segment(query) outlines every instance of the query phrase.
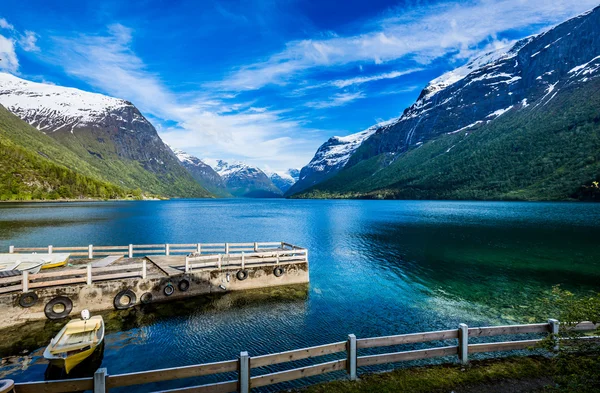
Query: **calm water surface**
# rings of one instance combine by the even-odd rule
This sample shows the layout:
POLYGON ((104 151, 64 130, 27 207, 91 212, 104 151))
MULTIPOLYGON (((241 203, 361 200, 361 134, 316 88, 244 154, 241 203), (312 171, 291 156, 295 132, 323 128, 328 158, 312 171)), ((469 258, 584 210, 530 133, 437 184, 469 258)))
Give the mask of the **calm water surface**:
MULTIPOLYGON (((473 325, 544 321, 552 315, 538 303, 557 284, 580 293, 600 289, 600 204, 406 201, 343 201, 239 200, 175 200, 171 201, 34 204, 0 204, 0 252, 7 252, 9 246, 59 246, 169 243, 283 241, 309 248, 311 282, 307 293, 300 291, 275 291, 266 297, 240 294, 170 306, 173 313, 132 311, 125 315, 109 316, 127 322, 109 325, 103 364, 112 374, 231 359, 244 349, 255 355, 345 340, 350 332, 362 337, 454 328, 461 322, 473 325)), ((46 338, 33 338, 35 332, 19 329, 23 345, 39 349, 25 357, 15 347, 0 367, 0 375, 21 381, 42 379, 45 368, 40 349, 46 344, 46 338)), ((154 389, 175 387, 183 384, 154 385, 154 389)), ((56 329, 51 323, 38 329, 56 329)))

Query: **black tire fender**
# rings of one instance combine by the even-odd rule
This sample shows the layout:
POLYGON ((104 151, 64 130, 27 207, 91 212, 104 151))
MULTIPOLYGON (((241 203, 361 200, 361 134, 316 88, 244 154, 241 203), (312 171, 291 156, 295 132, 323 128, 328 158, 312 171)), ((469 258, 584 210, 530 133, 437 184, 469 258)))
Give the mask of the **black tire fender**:
POLYGON ((245 270, 239 270, 236 274, 236 276, 238 280, 242 281, 248 278, 249 272, 248 274, 248 270, 243 269, 245 270))
POLYGON ((190 282, 186 279, 182 279, 178 284, 178 287, 179 291, 184 292, 188 290, 190 286, 190 282))
POLYGON ((38 295, 34 292, 27 292, 20 295, 19 300, 19 305, 24 308, 28 308, 31 307, 36 304, 38 300, 38 295))
POLYGON ((146 292, 140 296, 140 300, 142 304, 149 304, 151 303, 153 299, 153 295, 149 292, 146 292))
POLYGON ((273 273, 275 277, 281 277, 285 272, 284 268, 279 266, 274 268, 273 273))
POLYGON ((62 319, 68 316, 72 310, 73 306, 72 301, 68 297, 64 296, 57 296, 49 301, 44 308, 44 312, 47 318, 51 320, 55 320, 62 319), (54 309, 58 305, 63 305, 63 310, 59 312, 54 309))
POLYGON ((174 292, 175 290, 172 284, 169 283, 164 287, 163 292, 165 296, 171 296, 174 292))
POLYGON ((132 307, 136 304, 137 298, 136 294, 130 289, 126 289, 119 292, 115 297, 113 302, 115 309, 120 310, 126 309, 132 307), (123 302, 124 299, 127 299, 127 302, 123 302))

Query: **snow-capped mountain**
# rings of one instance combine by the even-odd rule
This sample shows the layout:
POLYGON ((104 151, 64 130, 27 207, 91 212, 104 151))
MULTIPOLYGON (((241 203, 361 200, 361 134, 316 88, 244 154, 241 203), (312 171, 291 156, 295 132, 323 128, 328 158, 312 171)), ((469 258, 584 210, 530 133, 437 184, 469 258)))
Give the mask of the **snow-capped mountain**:
POLYGON ((588 76, 598 59, 594 60, 600 47, 597 25, 600 21, 600 8, 594 10, 565 22, 541 34, 523 39, 510 46, 484 54, 465 65, 432 80, 422 92, 416 102, 404 111, 402 116, 394 123, 379 127, 375 132, 348 161, 348 167, 368 158, 384 153, 402 153, 416 146, 441 135, 486 124, 510 111, 514 111, 532 104, 542 105, 553 97, 557 90, 574 81, 575 72, 569 73, 573 69, 589 62, 588 76))
MULTIPOLYGON (((54 132, 65 128, 72 132, 75 128, 85 125, 92 125, 101 120, 107 115, 119 120, 118 111, 128 107, 134 107, 131 103, 124 100, 103 95, 84 91, 77 89, 27 81, 7 73, 0 73, 0 103, 12 112, 33 126, 44 132, 54 132)), ((134 121, 145 121, 142 117, 135 114, 134 121)))
POLYGON ((345 166, 351 156, 360 145, 375 132, 380 125, 375 125, 361 132, 342 137, 337 136, 331 137, 328 141, 321 145, 310 162, 304 167, 300 171, 298 180, 287 190, 286 195, 291 195, 302 191, 333 176, 345 166))
MULTIPOLYGON (((378 198, 502 198, 517 199, 574 198, 579 187, 597 177, 595 138, 599 115, 600 69, 600 6, 591 11, 569 20, 543 33, 523 39, 505 48, 486 53, 470 62, 431 81, 423 90, 414 104, 407 108, 397 120, 371 129, 370 135, 355 149, 335 176, 313 187, 304 196, 360 196, 378 198)), ((319 150, 310 165, 320 169, 318 158, 330 141, 319 150)), ((303 181, 304 169, 298 184, 303 181)))
POLYGON ((205 163, 200 159, 187 153, 180 149, 168 145, 172 150, 181 163, 188 171, 198 183, 210 192, 221 197, 232 197, 227 188, 224 181, 218 173, 209 165, 205 163))
POLYGON ((275 186, 280 189, 282 193, 285 193, 293 184, 297 182, 299 178, 300 170, 295 168, 291 168, 285 171, 265 171, 275 186))
POLYGON ((173 153, 163 142, 154 128, 132 103, 125 100, 65 87, 28 81, 6 73, 0 73, 0 104, 19 117, 42 132, 57 140, 97 169, 96 176, 128 188, 139 188, 164 195, 181 196, 206 196, 207 194, 181 166, 173 153))
POLYGON ((223 160, 218 160, 204 159, 203 161, 210 165, 221 177, 230 193, 238 197, 281 197, 282 193, 273 183, 267 175, 259 168, 240 162, 229 163, 223 160))

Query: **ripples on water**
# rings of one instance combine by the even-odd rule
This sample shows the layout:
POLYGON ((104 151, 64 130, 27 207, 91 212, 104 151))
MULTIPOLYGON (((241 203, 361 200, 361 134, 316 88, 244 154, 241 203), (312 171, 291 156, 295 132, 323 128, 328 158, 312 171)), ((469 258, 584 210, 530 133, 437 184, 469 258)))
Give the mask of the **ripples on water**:
MULTIPOLYGON (((551 316, 538 302, 556 283, 580 292, 600 289, 600 253, 596 239, 600 238, 600 205, 551 203, 364 201, 205 200, 178 200, 158 202, 137 202, 0 205, 0 249, 6 250, 9 244, 25 246, 95 245, 216 242, 285 241, 309 248, 311 282, 308 290, 280 289, 257 294, 239 294, 166 306, 154 311, 133 310, 126 315, 111 312, 103 364, 112 374, 236 358, 240 351, 249 350, 250 356, 345 340, 349 332, 364 337, 453 328, 461 321, 473 325, 542 321, 551 316)), ((19 380, 43 379, 44 366, 39 348, 25 366, 3 365, 0 374, 19 380)), ((41 326, 21 336, 24 349, 44 346, 48 339, 37 332, 45 330, 49 337, 57 326, 41 326)), ((154 388, 181 387, 191 382, 160 384, 154 388)), ((20 355, 12 347, 10 355, 20 355)))

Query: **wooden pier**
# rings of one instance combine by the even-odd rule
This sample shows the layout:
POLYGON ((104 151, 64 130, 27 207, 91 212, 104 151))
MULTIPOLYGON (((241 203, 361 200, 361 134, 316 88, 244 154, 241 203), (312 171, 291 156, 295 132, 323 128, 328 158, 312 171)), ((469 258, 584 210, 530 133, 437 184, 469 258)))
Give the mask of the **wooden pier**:
POLYGON ((70 254, 73 258, 71 266, 44 270, 36 274, 23 273, 15 276, 0 278, 0 329, 34 319, 50 318, 44 304, 57 297, 67 297, 70 303, 65 305, 75 313, 85 309, 97 311, 113 308, 122 309, 145 303, 171 300, 217 292, 262 288, 273 286, 308 283, 308 251, 304 248, 283 242, 254 243, 164 244, 114 246, 85 246, 9 247, 10 254, 41 252, 46 253, 60 252, 70 254), (125 291, 128 295, 129 304, 117 304, 125 291))

